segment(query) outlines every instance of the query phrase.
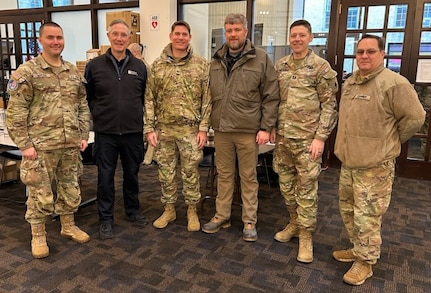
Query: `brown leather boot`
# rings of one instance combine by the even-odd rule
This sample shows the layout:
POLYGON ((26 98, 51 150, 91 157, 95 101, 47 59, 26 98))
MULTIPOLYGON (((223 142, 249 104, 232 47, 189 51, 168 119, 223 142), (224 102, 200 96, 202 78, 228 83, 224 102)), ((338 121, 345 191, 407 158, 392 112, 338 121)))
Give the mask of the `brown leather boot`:
POLYGON ((313 248, 312 237, 311 232, 303 229, 302 228, 299 232, 299 247, 297 259, 300 262, 307 263, 311 263, 313 260, 313 248))
POLYGON ((164 209, 165 209, 162 215, 152 223, 155 228, 160 228, 158 229, 164 228, 169 224, 167 223, 174 221, 176 218, 176 213, 175 209, 174 204, 169 203, 165 204, 164 209))
POLYGON ((199 219, 197 213, 196 205, 189 204, 191 205, 188 206, 187 217, 188 223, 187 230, 190 231, 199 231, 200 229, 200 224, 199 219))
POLYGON ((32 240, 31 239, 32 254, 34 258, 44 258, 48 256, 49 256, 49 248, 47 245, 46 238, 45 223, 38 223, 36 224, 31 224, 32 240))
POLYGON ((67 215, 60 215, 61 229, 61 233, 60 231, 61 236, 71 239, 76 242, 80 243, 84 243, 89 241, 90 240, 90 236, 85 232, 79 229, 75 224, 74 220, 74 216, 73 214, 69 214, 67 215))

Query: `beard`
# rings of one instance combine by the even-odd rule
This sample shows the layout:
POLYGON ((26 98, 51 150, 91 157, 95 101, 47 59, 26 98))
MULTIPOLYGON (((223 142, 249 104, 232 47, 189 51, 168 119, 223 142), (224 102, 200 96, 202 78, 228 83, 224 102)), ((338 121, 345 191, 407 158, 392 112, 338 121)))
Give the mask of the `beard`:
POLYGON ((236 41, 236 40, 234 41, 228 41, 227 44, 229 48, 230 49, 235 51, 239 50, 243 48, 245 43, 245 40, 241 41, 240 40, 236 41))

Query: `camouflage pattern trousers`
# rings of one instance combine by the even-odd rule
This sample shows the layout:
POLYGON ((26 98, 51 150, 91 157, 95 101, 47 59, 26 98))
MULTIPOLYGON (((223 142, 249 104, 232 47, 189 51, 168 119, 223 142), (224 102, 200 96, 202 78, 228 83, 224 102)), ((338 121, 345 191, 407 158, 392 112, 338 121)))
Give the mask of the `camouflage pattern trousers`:
POLYGON ((198 128, 194 126, 172 126, 170 127, 164 127, 158 130, 158 136, 159 144, 156 149, 155 158, 159 166, 158 175, 161 186, 162 195, 161 200, 162 204, 171 203, 175 203, 178 197, 177 190, 177 168, 179 161, 181 165, 181 175, 183 187, 182 192, 186 204, 195 204, 199 202, 201 197, 200 186, 199 164, 203 157, 203 151, 199 149, 196 139, 198 128))
POLYGON ((344 166, 341 167, 339 185, 339 210, 348 234, 350 241, 353 245, 353 252, 356 257, 371 264, 375 264, 380 256, 380 247, 382 242, 381 235, 381 228, 382 218, 390 204, 392 188, 394 178, 395 166, 394 159, 383 163, 375 167, 364 169, 351 169, 344 166))
POLYGON ((317 219, 317 207, 318 197, 317 193, 318 187, 318 179, 321 169, 321 158, 313 160, 309 151, 309 147, 313 139, 291 139, 278 135, 273 157, 273 169, 279 176, 280 192, 284 199, 287 206, 296 206, 297 217, 297 223, 299 228, 308 230, 314 232, 317 219))
POLYGON ((68 148, 48 151, 37 151, 37 158, 33 160, 23 158, 20 169, 22 170, 20 176, 22 182, 27 185, 28 190, 27 207, 25 218, 29 223, 34 224, 44 222, 47 216, 56 213, 60 215, 74 213, 78 208, 81 201, 81 194, 78 179, 82 172, 82 163, 80 157, 80 153, 78 148, 68 148), (54 198, 52 186, 53 181, 56 183, 57 196, 54 198))

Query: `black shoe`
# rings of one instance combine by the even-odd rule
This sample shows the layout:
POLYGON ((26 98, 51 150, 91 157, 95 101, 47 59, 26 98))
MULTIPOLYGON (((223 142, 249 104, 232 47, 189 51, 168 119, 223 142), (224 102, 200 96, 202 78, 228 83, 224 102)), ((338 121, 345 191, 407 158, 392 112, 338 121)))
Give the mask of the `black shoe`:
POLYGON ((108 239, 113 238, 112 226, 111 224, 103 223, 100 225, 99 234, 100 239, 108 239))
POLYGON ((149 222, 147 218, 141 214, 134 214, 130 215, 126 215, 126 219, 131 222, 133 222, 140 225, 147 225, 149 222))

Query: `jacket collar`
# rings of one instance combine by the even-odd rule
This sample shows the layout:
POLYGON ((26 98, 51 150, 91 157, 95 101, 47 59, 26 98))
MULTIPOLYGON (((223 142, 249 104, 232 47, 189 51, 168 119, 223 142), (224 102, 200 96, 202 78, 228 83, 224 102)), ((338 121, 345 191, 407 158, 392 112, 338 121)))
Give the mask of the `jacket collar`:
MULTIPOLYGON (((44 70, 52 67, 43 57, 43 53, 35 57, 34 62, 35 62, 44 70)), ((61 56, 62 66, 61 64, 62 70, 70 70, 70 66, 63 61, 62 57, 61 56)))
POLYGON ((345 81, 349 84, 362 84, 366 83, 371 80, 375 78, 378 74, 384 70, 385 68, 383 64, 381 64, 381 65, 372 71, 367 75, 365 77, 361 77, 360 74, 359 70, 355 71, 352 76, 348 79, 345 81))
MULTIPOLYGON (((163 50, 160 56, 163 60, 165 60, 170 63, 175 63, 175 57, 173 56, 172 47, 172 43, 169 43, 163 50)), ((178 64, 183 64, 187 62, 192 56, 193 52, 191 45, 189 45, 187 50, 187 54, 178 61, 178 64)))

